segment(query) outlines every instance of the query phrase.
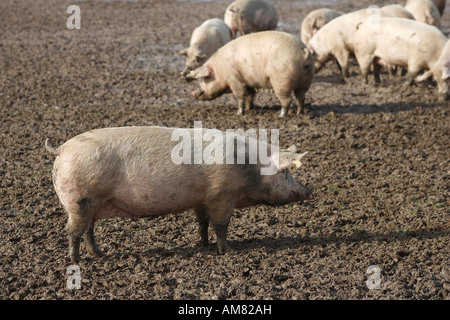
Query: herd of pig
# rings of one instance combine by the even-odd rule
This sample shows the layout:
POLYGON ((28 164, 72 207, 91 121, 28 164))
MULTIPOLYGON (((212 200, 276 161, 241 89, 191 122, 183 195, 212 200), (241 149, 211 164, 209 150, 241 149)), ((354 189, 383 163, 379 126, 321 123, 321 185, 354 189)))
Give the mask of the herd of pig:
MULTIPOLYGON (((450 58, 450 43, 440 30, 440 16, 444 11, 446 1, 408 0, 405 6, 389 5, 373 13, 372 8, 344 14, 330 9, 319 9, 308 14, 301 27, 301 38, 275 29, 278 23, 277 9, 267 0, 236 0, 226 9, 224 19, 210 19, 194 30, 189 47, 179 53, 188 57, 182 75, 186 80, 199 79, 200 87, 191 93, 198 100, 211 100, 225 93, 233 93, 238 102, 238 114, 244 114, 252 105, 253 98, 259 89, 272 89, 281 103, 280 117, 286 117, 293 94, 297 105, 297 114, 302 112, 305 96, 316 74, 327 61, 336 60, 344 78, 348 76, 348 59, 354 55, 360 66, 362 75, 366 80, 370 70, 374 75, 376 83, 380 81, 380 68, 407 68, 407 84, 434 76, 441 98, 449 98, 450 58)), ((275 206, 312 199, 312 190, 292 178, 287 169, 293 162, 298 164, 301 156, 291 149, 279 151, 269 145, 267 151, 269 163, 258 160, 254 165, 249 162, 249 146, 255 143, 250 136, 232 135, 233 147, 244 142, 246 153, 245 164, 174 164, 170 156, 178 142, 172 139, 175 130, 190 138, 191 159, 198 150, 195 137, 199 134, 195 129, 153 127, 123 127, 92 130, 74 137, 58 147, 53 147, 47 139, 45 146, 56 158, 52 173, 55 190, 68 215, 67 227, 70 259, 74 262, 80 261, 80 241, 83 236, 88 253, 98 257, 104 255, 95 243, 94 228, 95 220, 113 217, 141 217, 180 213, 190 209, 194 210, 199 226, 200 245, 208 245, 208 228, 210 223, 216 233, 218 253, 227 251, 227 229, 234 209, 260 204, 275 206), (276 165, 278 172, 272 175, 261 175, 261 169, 276 165)), ((223 157, 235 159, 235 148, 223 147, 223 157)), ((208 147, 208 142, 202 141, 201 151, 208 147)), ((222 132, 223 139, 231 137, 222 132)))
POLYGON ((410 85, 415 81, 420 82, 432 76, 436 82, 440 99, 445 100, 450 97, 450 88, 448 82, 450 75, 450 43, 440 29, 441 19, 446 4, 446 0, 407 0, 404 6, 397 4, 388 5, 381 8, 372 7, 354 12, 346 13, 324 8, 310 12, 304 20, 301 27, 301 40, 292 34, 274 31, 279 17, 274 6, 266 0, 238 0, 229 5, 225 12, 224 19, 209 19, 195 29, 191 37, 190 46, 178 53, 186 56, 186 65, 181 75, 187 80, 199 79, 200 87, 192 92, 193 97, 200 100, 211 100, 225 93, 233 93, 238 102, 238 114, 244 114, 246 108, 250 108, 255 92, 260 89, 272 89, 279 100, 282 107, 279 117, 285 117, 294 94, 297 106, 297 115, 303 111, 304 99, 315 74, 330 60, 335 60, 340 68, 344 80, 348 75, 349 57, 355 57, 360 67, 362 76, 367 84, 369 71, 373 73, 376 83, 380 83, 380 71, 382 67, 388 68, 390 75, 395 68, 400 67, 407 70, 406 85, 410 85), (238 31, 242 37, 236 38, 238 31))

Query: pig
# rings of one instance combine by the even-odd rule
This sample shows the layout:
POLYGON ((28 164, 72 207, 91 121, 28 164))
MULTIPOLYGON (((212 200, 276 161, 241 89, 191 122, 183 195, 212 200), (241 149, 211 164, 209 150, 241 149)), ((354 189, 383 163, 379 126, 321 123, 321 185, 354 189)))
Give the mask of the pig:
POLYGON ((185 66, 181 74, 182 77, 186 77, 189 72, 199 67, 219 48, 230 41, 231 41, 231 31, 227 24, 226 24, 220 19, 215 18, 213 19, 208 19, 193 31, 190 42, 190 46, 178 52, 179 55, 187 56, 185 66))
POLYGON ((341 71, 343 80, 349 76, 348 69, 350 56, 354 55, 354 37, 358 25, 367 20, 376 24, 380 17, 392 16, 392 14, 384 12, 381 10, 374 10, 364 9, 342 15, 332 20, 315 33, 307 44, 308 48, 315 58, 315 69, 316 73, 320 71, 323 66, 330 60, 336 59, 341 71))
MULTIPOLYGON (((360 24, 355 36, 355 44, 356 42, 355 56, 360 66, 362 75, 365 79, 367 84, 369 69, 374 60, 380 59, 385 63, 398 66, 407 67, 408 70, 406 86, 412 84, 418 73, 423 70, 429 70, 434 67, 440 56, 447 41, 445 35, 437 28, 417 21, 400 18, 381 18, 381 24, 379 29, 374 29, 364 23, 360 24)), ((379 72, 375 67, 374 72, 375 81, 379 83, 379 72)))
POLYGON ((193 71, 186 77, 190 80, 199 79, 201 85, 191 93, 194 98, 202 101, 215 99, 225 93, 233 93, 238 101, 238 115, 245 115, 245 109, 251 107, 256 90, 263 89, 272 89, 281 103, 282 109, 278 117, 282 118, 287 115, 289 106, 292 100, 291 95, 294 91, 297 108, 297 114, 303 113, 305 95, 311 84, 314 74, 314 59, 299 37, 280 31, 264 31, 243 36, 233 40, 221 48, 202 66, 193 71))
POLYGON ((303 21, 301 27, 301 40, 307 45, 311 37, 321 28, 326 24, 337 17, 345 14, 342 12, 327 8, 322 8, 310 12, 303 21))
POLYGON ((405 9, 407 10, 414 16, 415 20, 440 28, 441 24, 440 14, 439 11, 435 5, 432 0, 407 0, 405 4, 405 9))
POLYGON ((443 13, 444 15, 446 4, 446 0, 432 0, 432 1, 435 5, 439 12, 441 17, 442 17, 443 13))
POLYGON ((392 4, 390 5, 382 6, 381 11, 391 15, 394 16, 401 17, 399 18, 404 18, 408 19, 415 20, 414 16, 407 10, 401 5, 397 4, 392 4))
POLYGON ((278 22, 278 14, 276 9, 269 1, 263 0, 238 0, 231 3, 227 8, 224 15, 224 21, 231 28, 233 40, 239 31, 241 36, 250 33, 268 30, 272 30, 276 29, 278 22))
POLYGON ((447 42, 443 49, 441 54, 438 60, 430 70, 419 76, 415 79, 418 83, 432 76, 433 76, 437 83, 438 87, 439 97, 441 101, 445 100, 449 100, 450 96, 450 40, 447 40, 447 42))
MULTIPOLYGON (((287 167, 278 165, 285 156, 293 157, 291 152, 280 152, 267 143, 266 150, 267 160, 263 161, 261 157, 250 164, 249 158, 251 153, 249 146, 255 138, 235 133, 231 133, 215 130, 217 136, 228 142, 213 151, 223 150, 223 158, 234 159, 234 164, 196 162, 192 164, 188 161, 180 163, 175 160, 179 153, 180 138, 184 139, 183 160, 186 155, 194 158, 209 146, 201 136, 207 130, 202 128, 172 128, 147 126, 96 129, 77 135, 58 147, 53 147, 47 138, 45 142, 46 149, 56 156, 52 173, 52 179, 57 196, 68 214, 67 230, 69 243, 69 257, 73 263, 80 261, 80 240, 83 236, 88 253, 98 257, 105 256, 97 246, 94 235, 95 220, 116 217, 128 218, 149 217, 171 214, 178 214, 193 208, 199 225, 200 244, 208 245, 208 226, 211 222, 216 234, 218 254, 224 254, 228 247, 226 240, 228 227, 234 208, 241 208, 261 204, 276 206, 313 199, 312 190, 295 180, 290 174, 287 167), (245 146, 245 164, 238 164, 234 154, 234 147, 240 143, 245 146), (262 169, 274 166, 274 172, 262 174, 262 169), (226 147, 230 141, 232 148, 226 147)), ((298 155, 296 161, 302 156, 298 155)))

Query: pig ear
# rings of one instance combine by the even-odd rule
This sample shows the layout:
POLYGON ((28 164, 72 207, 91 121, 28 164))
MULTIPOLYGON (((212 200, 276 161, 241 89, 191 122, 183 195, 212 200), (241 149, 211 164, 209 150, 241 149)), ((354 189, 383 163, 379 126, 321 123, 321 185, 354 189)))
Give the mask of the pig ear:
POLYGON ((204 66, 206 65, 203 66, 189 72, 186 76, 186 80, 190 81, 195 79, 204 78, 208 77, 212 75, 212 69, 208 66, 204 66))
POLYGON ((298 168, 303 164, 299 161, 309 152, 305 152, 301 154, 296 153, 287 151, 280 151, 279 156, 279 161, 278 170, 283 170, 294 165, 298 168))
POLYGON ((203 66, 196 70, 195 71, 194 78, 206 78, 211 76, 213 72, 211 67, 207 66, 203 66))
POLYGON ((178 52, 177 53, 177 54, 183 56, 187 56, 188 48, 186 48, 182 50, 178 52))
POLYGON ((206 55, 204 54, 202 55, 197 55, 196 58, 198 60, 202 60, 206 58, 206 55))
POLYGON ((450 77, 450 68, 446 67, 443 70, 442 75, 442 79, 445 80, 449 79, 450 77))

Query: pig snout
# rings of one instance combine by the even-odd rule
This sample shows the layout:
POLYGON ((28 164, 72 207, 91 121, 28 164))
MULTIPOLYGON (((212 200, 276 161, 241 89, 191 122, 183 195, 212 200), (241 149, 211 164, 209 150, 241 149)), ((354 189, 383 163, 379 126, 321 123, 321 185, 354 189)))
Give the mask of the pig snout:
POLYGON ((314 197, 313 194, 314 189, 313 188, 309 188, 307 194, 307 196, 306 200, 313 200, 314 197))
POLYGON ((204 91, 199 88, 195 89, 195 90, 191 92, 191 94, 195 99, 200 100, 202 96, 204 93, 204 91))
POLYGON ((185 67, 181 73, 180 72, 180 77, 186 81, 189 82, 193 80, 195 79, 191 77, 189 77, 189 73, 190 73, 192 69, 188 67, 185 67))
POLYGON ((299 184, 299 187, 293 190, 294 196, 299 201, 309 200, 313 200, 314 196, 313 195, 313 188, 309 188, 301 184, 299 184))

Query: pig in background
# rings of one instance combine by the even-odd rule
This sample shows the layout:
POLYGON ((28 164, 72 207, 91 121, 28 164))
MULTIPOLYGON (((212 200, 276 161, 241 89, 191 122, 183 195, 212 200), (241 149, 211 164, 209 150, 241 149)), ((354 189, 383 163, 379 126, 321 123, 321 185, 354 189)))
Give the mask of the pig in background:
POLYGON ((312 82, 314 75, 314 63, 313 58, 306 47, 301 41, 299 37, 280 31, 264 31, 239 37, 222 47, 202 66, 190 73, 186 78, 199 80, 199 88, 192 92, 193 97, 199 100, 212 100, 226 93, 232 93, 238 101, 238 115, 243 115, 246 109, 250 109, 257 90, 262 89, 272 89, 281 103, 282 109, 278 117, 283 117, 287 115, 289 106, 292 101, 292 93, 294 93, 297 106, 297 114, 303 112, 305 96, 312 82))
POLYGON ((332 20, 344 14, 343 12, 342 12, 327 8, 323 8, 311 11, 305 18, 302 23, 301 28, 301 39, 303 43, 307 45, 312 36, 321 28, 326 24, 332 20))
MULTIPOLYGON (((438 87, 439 93, 445 96, 448 95, 448 87, 445 89, 445 83, 442 79, 443 65, 436 63, 440 60, 441 54, 445 57, 445 52, 444 48, 448 41, 444 34, 437 28, 417 21, 399 18, 382 18, 380 28, 374 28, 364 22, 359 26, 354 38, 355 42, 355 56, 360 66, 361 72, 367 83, 368 79, 369 68, 373 63, 375 81, 380 83, 379 74, 379 69, 377 60, 381 60, 385 63, 398 66, 407 67, 408 70, 406 86, 412 84, 418 73, 424 70, 430 70, 438 83, 438 87)), ((443 56, 442 60, 446 60, 443 56)))
POLYGON ((444 14, 446 6, 446 0, 432 0, 432 1, 435 5, 437 8, 439 12, 441 17, 442 17, 443 13, 444 14))
MULTIPOLYGON (((78 135, 56 148, 50 146, 47 139, 45 143, 46 149, 56 156, 52 173, 54 187, 61 203, 68 213, 67 229, 69 242, 69 254, 72 261, 76 263, 80 260, 80 240, 83 236, 88 253, 94 256, 104 256, 97 246, 94 235, 95 220, 114 217, 131 218, 181 213, 193 208, 197 218, 202 245, 208 245, 208 227, 211 222, 216 234, 218 253, 223 254, 227 249, 226 239, 229 222, 235 208, 241 208, 261 204, 272 206, 279 206, 289 203, 312 199, 312 190, 293 179, 287 170, 278 164, 278 171, 271 175, 261 175, 261 169, 279 163, 286 163, 282 158, 299 159, 303 155, 295 155, 291 152, 278 152, 267 143, 266 147, 268 160, 264 163, 259 159, 254 165, 249 163, 249 144, 254 142, 251 137, 235 134, 231 136, 233 148, 228 148, 223 144, 223 154, 226 159, 234 158, 234 164, 185 164, 174 164, 172 156, 173 151, 179 142, 173 137, 175 130, 178 136, 189 137, 189 155, 194 159, 196 150, 195 139, 196 129, 189 129, 154 127, 120 127, 94 130, 78 135), (240 141, 246 145, 245 164, 237 164, 235 148, 240 141)), ((230 134, 217 130, 224 140, 230 134)), ((203 141, 201 153, 211 143, 203 141)))
POLYGON ((233 39, 237 37, 237 32, 239 32, 241 36, 250 33, 276 29, 278 22, 278 14, 276 9, 269 1, 263 0, 238 0, 231 3, 227 8, 224 15, 224 20, 231 30, 233 39))
POLYGON ((450 38, 444 47, 440 56, 438 60, 433 67, 422 75, 418 76, 415 80, 418 82, 424 81, 430 77, 433 76, 437 83, 440 97, 441 100, 450 100, 450 38))
POLYGON ((349 76, 348 70, 349 64, 349 58, 354 55, 355 42, 354 38, 358 25, 369 19, 376 24, 376 19, 383 17, 388 17, 393 15, 380 9, 379 12, 363 9, 357 11, 345 14, 337 17, 325 25, 315 33, 308 43, 308 48, 315 58, 315 69, 317 74, 327 62, 336 59, 341 71, 342 80, 349 76))
POLYGON ((231 31, 227 25, 220 19, 215 18, 213 19, 208 19, 193 31, 190 41, 190 46, 177 53, 186 56, 186 60, 185 67, 181 73, 182 77, 185 78, 188 73, 202 65, 215 51, 231 40, 231 31))
POLYGON ((386 5, 382 7, 381 6, 381 11, 388 15, 395 17, 405 18, 408 19, 415 20, 414 16, 400 4, 389 4, 391 5, 386 5))
POLYGON ((429 0, 407 0, 404 7, 412 14, 417 21, 440 28, 441 26, 441 20, 439 11, 433 1, 429 0))

